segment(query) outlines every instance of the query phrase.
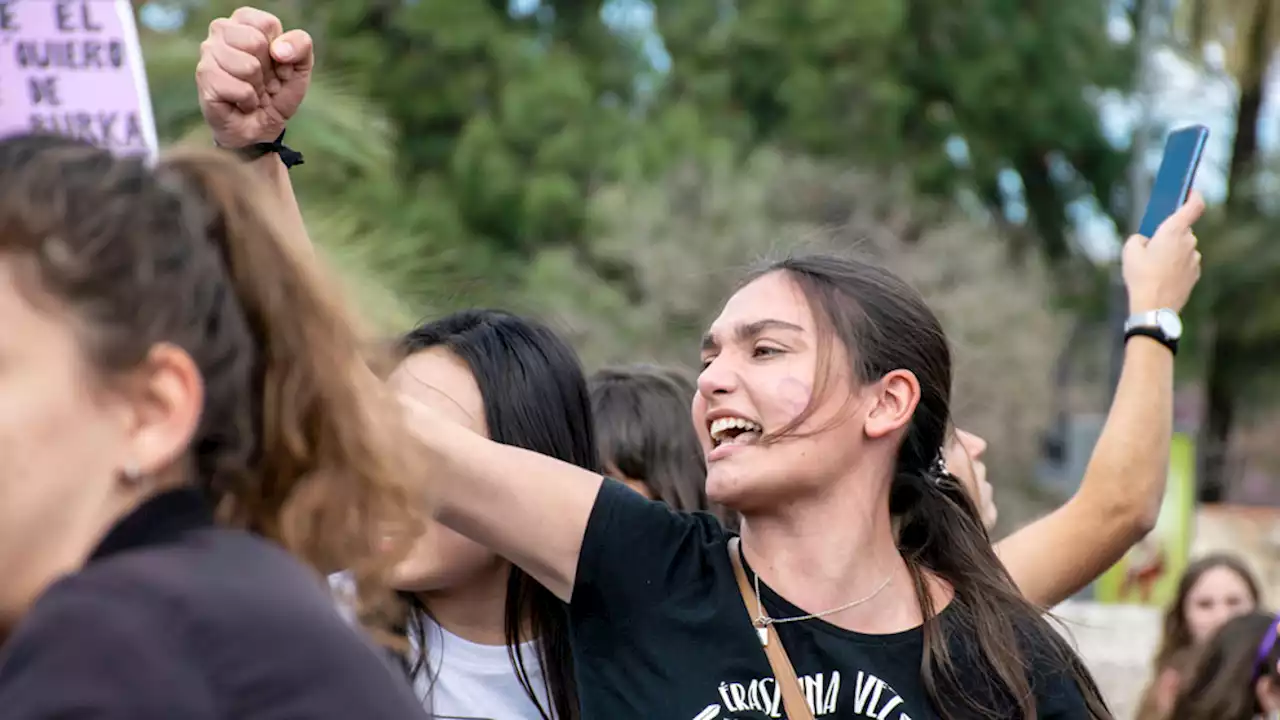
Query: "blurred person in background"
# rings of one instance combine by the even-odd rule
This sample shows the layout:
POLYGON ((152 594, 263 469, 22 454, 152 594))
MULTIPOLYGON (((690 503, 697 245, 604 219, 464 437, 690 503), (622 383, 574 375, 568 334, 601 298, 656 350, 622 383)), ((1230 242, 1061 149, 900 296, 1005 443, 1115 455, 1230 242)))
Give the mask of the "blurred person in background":
POLYGON ((1139 720, 1160 720, 1179 716, 1169 714, 1180 690, 1189 659, 1194 658, 1196 651, 1230 619, 1256 611, 1262 604, 1260 587, 1254 575, 1241 560, 1232 555, 1214 554, 1196 560, 1189 565, 1180 579, 1175 596, 1165 612, 1161 641, 1153 662, 1153 676, 1143 694, 1139 707, 1139 720))
MULTIPOLYGON (((393 585, 406 605, 399 631, 409 637, 412 651, 404 664, 424 705, 433 717, 477 717, 510 720, 573 720, 579 716, 566 613, 562 601, 505 558, 436 522, 431 524, 396 575, 393 585)), ((399 349, 403 359, 390 378, 390 387, 436 409, 468 429, 495 442, 531 450, 593 471, 599 468, 586 381, 575 352, 551 330, 539 323, 499 311, 467 310, 419 326, 402 338, 399 349)))
POLYGON ((421 716, 421 706, 376 650, 336 614, 320 570, 350 566, 363 608, 373 613, 401 532, 413 532, 408 494, 401 483, 413 467, 404 451, 408 440, 396 405, 371 382, 362 387, 352 369, 364 362, 359 335, 310 260, 297 257, 261 200, 268 195, 235 159, 212 150, 168 153, 153 168, 145 157, 124 158, 72 138, 20 135, 0 141, 0 466, 0 623, 12 630, 0 653, 0 714, 6 719, 251 720, 273 718, 404 720, 421 716))
POLYGON ((600 449, 606 472, 651 499, 659 500, 680 511, 712 513, 730 528, 736 528, 737 518, 733 513, 708 501, 705 491, 706 469, 705 455, 689 418, 689 408, 696 391, 695 382, 682 369, 647 365, 604 368, 590 378, 593 415, 600 449))
POLYGON ((1196 654, 1192 667, 1183 680, 1167 717, 1179 720, 1280 720, 1280 645, 1277 641, 1277 628, 1280 618, 1269 614, 1251 612, 1230 619, 1213 633, 1196 654))

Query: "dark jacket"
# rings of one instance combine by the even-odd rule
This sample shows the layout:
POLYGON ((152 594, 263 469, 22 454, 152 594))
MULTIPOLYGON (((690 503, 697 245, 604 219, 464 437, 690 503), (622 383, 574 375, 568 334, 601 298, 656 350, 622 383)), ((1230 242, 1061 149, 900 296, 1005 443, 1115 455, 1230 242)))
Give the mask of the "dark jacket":
POLYGON ((180 490, 159 495, 125 518, 110 532, 82 570, 53 584, 37 601, 0 650, 0 719, 19 720, 419 720, 426 716, 406 681, 393 673, 377 650, 340 617, 323 581, 279 547, 247 533, 215 526, 207 504, 194 491, 180 490))

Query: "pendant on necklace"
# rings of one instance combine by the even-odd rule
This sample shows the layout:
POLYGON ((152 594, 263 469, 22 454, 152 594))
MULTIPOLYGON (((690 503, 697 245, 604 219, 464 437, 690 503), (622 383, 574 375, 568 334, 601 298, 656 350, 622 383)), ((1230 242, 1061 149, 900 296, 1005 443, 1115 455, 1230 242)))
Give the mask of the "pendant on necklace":
POLYGON ((767 625, 757 624, 756 629, 762 647, 767 647, 769 638, 769 629, 767 625))

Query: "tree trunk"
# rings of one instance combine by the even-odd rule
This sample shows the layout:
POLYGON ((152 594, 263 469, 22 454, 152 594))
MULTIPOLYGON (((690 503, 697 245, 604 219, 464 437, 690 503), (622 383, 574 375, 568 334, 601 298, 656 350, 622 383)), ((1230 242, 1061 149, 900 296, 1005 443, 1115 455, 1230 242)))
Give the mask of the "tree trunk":
POLYGON ((1264 98, 1264 90, 1260 85, 1242 89, 1239 104, 1237 125, 1228 172, 1228 191, 1227 204, 1232 211, 1249 213, 1254 204, 1249 185, 1258 150, 1258 123, 1264 98))
MULTIPOLYGON (((1212 312, 1215 331, 1212 336, 1206 371, 1206 415, 1200 438, 1199 499, 1203 502, 1218 502, 1225 494, 1228 481, 1227 472, 1230 456, 1230 441, 1236 416, 1237 392, 1229 365, 1232 349, 1230 332, 1223 332, 1232 322, 1232 318, 1224 316, 1219 304, 1215 302, 1212 312)), ((1265 99, 1265 77, 1270 58, 1269 29, 1273 3, 1268 0, 1260 0, 1256 5, 1255 16, 1246 39, 1249 65, 1241 75, 1241 94, 1238 107, 1236 128, 1228 172, 1228 193, 1226 203, 1229 212, 1236 218, 1247 217, 1255 211, 1255 204, 1250 183, 1258 152, 1258 126, 1260 111, 1265 99)))
POLYGON ((1198 501, 1206 503, 1222 502, 1225 498, 1229 479, 1228 470, 1231 432, 1235 421, 1235 389, 1230 381, 1230 373, 1226 366, 1230 350, 1225 340, 1218 338, 1214 342, 1208 364, 1208 374, 1205 391, 1206 409, 1200 435, 1199 448, 1200 481, 1198 487, 1198 501))

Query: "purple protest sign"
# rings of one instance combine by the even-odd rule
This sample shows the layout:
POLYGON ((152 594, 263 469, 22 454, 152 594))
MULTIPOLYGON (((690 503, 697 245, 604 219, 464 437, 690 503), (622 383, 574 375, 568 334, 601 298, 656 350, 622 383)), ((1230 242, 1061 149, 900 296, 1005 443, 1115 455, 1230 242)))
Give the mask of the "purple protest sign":
POLYGON ((27 131, 53 132, 77 137, 119 153, 154 155, 158 147, 146 75, 130 0, 0 0, 0 136, 27 131))

